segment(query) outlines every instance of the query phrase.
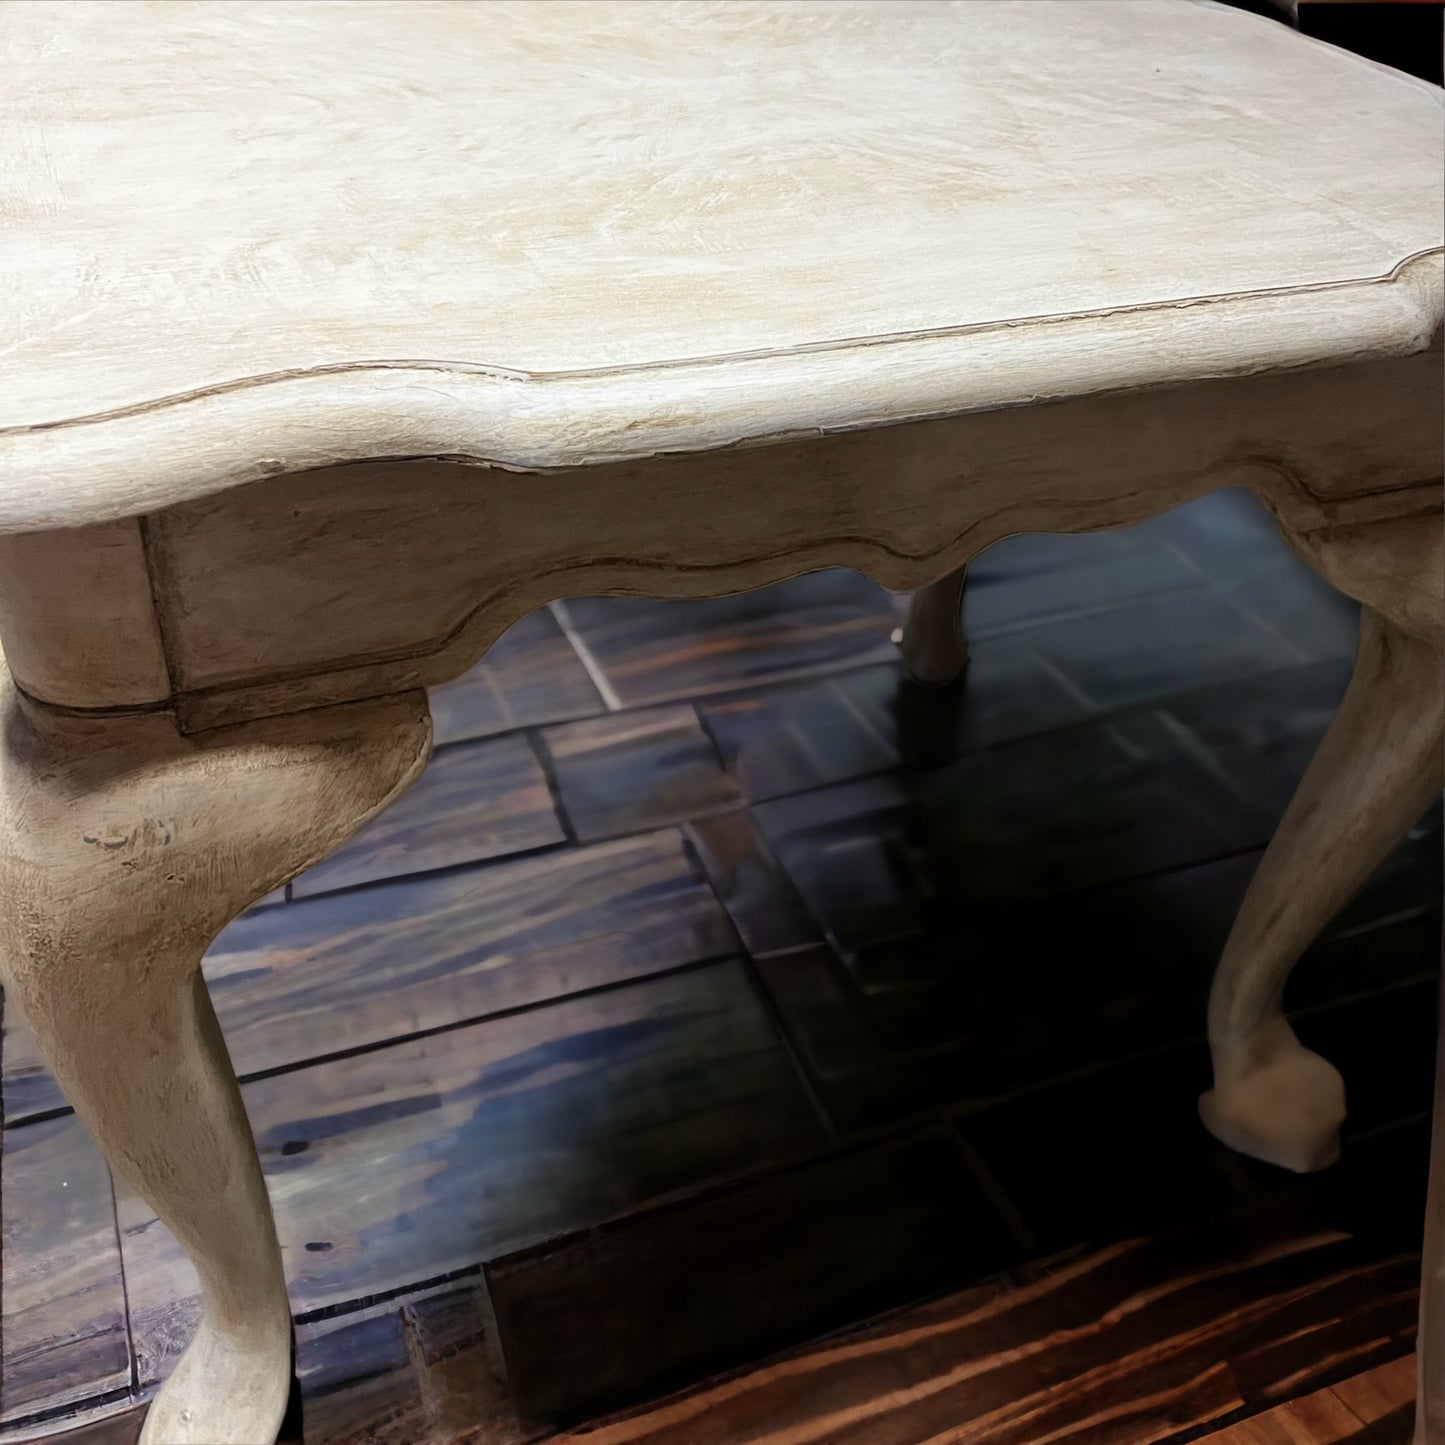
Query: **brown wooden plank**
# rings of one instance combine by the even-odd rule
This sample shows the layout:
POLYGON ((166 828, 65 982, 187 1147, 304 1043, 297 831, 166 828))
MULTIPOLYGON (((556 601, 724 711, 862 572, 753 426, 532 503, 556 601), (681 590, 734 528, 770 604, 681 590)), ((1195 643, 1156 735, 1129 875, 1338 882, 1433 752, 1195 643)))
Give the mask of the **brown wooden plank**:
POLYGON ((297 1371, 301 1392, 305 1445, 448 1445, 462 1434, 481 1433, 487 1445, 523 1445, 538 1435, 520 1424, 505 1393, 487 1371, 476 1282, 467 1280, 458 1285, 436 1287, 297 1327, 297 1371))
POLYGON ((564 605, 573 628, 600 667, 618 698, 627 706, 705 695, 834 670, 897 660, 890 636, 899 619, 891 596, 857 573, 844 569, 830 569, 733 596, 706 600, 665 602, 638 598, 579 598, 564 605))
POLYGON ((5 1445, 136 1445, 143 1426, 147 1404, 136 1404, 127 1399, 100 1407, 71 1414, 44 1425, 20 1427, 13 1431, 0 1430, 0 1441, 5 1445))
MULTIPOLYGON (((247 1084, 243 1089, 277 1216, 294 1309, 304 1313, 415 1285, 552 1234, 594 1223, 653 1198, 817 1148, 821 1128, 775 1033, 737 963, 721 963, 527 1011, 247 1084)), ((150 1381, 166 1368, 195 1321, 194 1273, 143 1203, 124 1190, 118 1205, 140 1379, 150 1381)))
POLYGON ((675 705, 606 716, 545 729, 539 740, 549 759, 560 804, 577 838, 586 841, 634 832, 734 807, 741 801, 735 781, 722 769, 715 749, 691 706, 675 705))
POLYGON ((1414 1356, 1403 1356, 1339 1382, 1330 1387, 1288 1401, 1205 1437, 1199 1445, 1406 1445, 1412 1436, 1416 1381, 1414 1356))
MULTIPOLYGON (((880 729, 865 711, 853 705, 835 679, 825 678, 732 694, 699 705, 699 714, 715 740, 724 763, 747 799, 757 801, 820 786, 838 783, 893 767, 899 760, 891 729, 880 729)), ((894 666, 864 670, 876 689, 896 690, 900 674, 894 666)))
POLYGON ((110 1176, 102 1157, 72 1114, 5 1131, 0 1166, 0 1212, 3 1216, 3 1312, 0 1316, 0 1422, 13 1422, 127 1386, 131 1376, 124 1287, 110 1176))
POLYGON ((1201 1445, 1338 1445, 1355 1438, 1363 1423, 1328 1389, 1291 1401, 1207 1436, 1201 1445))
POLYGON ((483 661, 456 680, 430 690, 434 743, 439 746, 520 728, 590 716, 607 710, 583 665, 549 609, 541 607, 516 623, 490 648, 483 661))
POLYGON ((819 943, 822 937, 821 927, 808 911, 800 895, 769 850, 749 810, 738 810, 688 822, 683 830, 694 847, 713 886, 737 928, 748 953, 757 959, 819 943))
POLYGON ((1365 1267, 1350 1241, 1320 1230, 1298 1207, 1279 1201, 1246 1213, 1215 1217, 1192 1229, 1155 1240, 1136 1241, 1072 1258, 1017 1286, 970 1291, 891 1318, 863 1332, 809 1347, 763 1368, 707 1386, 561 1440, 570 1445, 778 1445, 803 1439, 837 1445, 877 1445, 881 1442, 966 1439, 974 1445, 1033 1445, 1044 1439, 1083 1445, 1146 1445, 1238 1411, 1244 1404, 1228 1365, 1235 1352, 1281 1326, 1280 1302, 1308 1298, 1319 1283, 1365 1267))
POLYGON ((1365 1424, 1372 1423, 1415 1401, 1417 1388, 1416 1357, 1412 1353, 1336 1383, 1332 1388, 1334 1394, 1365 1424))
POLYGON ((883 1123, 927 1103, 926 1079, 910 1062, 885 1048, 869 1025, 866 1012, 836 957, 827 947, 815 946, 757 960, 757 972, 829 1116, 843 1133, 883 1123))
POLYGON ((546 777, 526 738, 518 734, 449 747, 435 754, 414 786, 331 857, 292 881, 293 900, 373 881, 497 857, 565 841, 565 834, 553 807, 546 777))
POLYGON ((822 1334, 944 1288, 997 1272, 1015 1259, 1017 1247, 975 1181, 954 1139, 930 1135, 835 1155, 665 1207, 640 1212, 616 1224, 488 1262, 483 1269, 508 1385, 523 1417, 573 1421, 822 1334))
POLYGON ((522 1424, 504 1384, 493 1373, 492 1356, 483 1334, 484 1302, 481 1286, 469 1281, 462 1288, 446 1289, 407 1303, 402 1310, 420 1377, 423 1397, 428 1407, 438 1441, 452 1442, 458 1435, 480 1431, 488 1445, 520 1445, 548 1432, 522 1424))
POLYGON ((296 1327, 297 1377, 301 1386, 305 1445, 359 1445, 366 1441, 399 1445, 429 1445, 437 1438, 409 1346, 404 1322, 395 1302, 296 1327))
POLYGON ((300 901, 277 913, 240 921, 221 936, 207 960, 207 974, 231 1053, 242 1075, 536 1003, 732 952, 736 935, 676 830, 667 831, 429 878, 410 879, 341 896, 300 901))
MULTIPOLYGON (((676 830, 428 878, 415 878, 247 915, 223 932, 206 959, 205 971, 233 1061, 243 1076, 620 981, 735 951, 734 930, 676 830)), ((6 1016, 6 1100, 12 1118, 65 1104, 17 1009, 6 1016)))

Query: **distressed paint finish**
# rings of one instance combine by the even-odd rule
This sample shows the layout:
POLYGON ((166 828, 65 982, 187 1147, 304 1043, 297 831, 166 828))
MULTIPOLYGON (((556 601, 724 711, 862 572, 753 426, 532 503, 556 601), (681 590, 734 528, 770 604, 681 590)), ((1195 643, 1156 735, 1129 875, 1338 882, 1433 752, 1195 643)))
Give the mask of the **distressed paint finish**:
POLYGON ((1440 92, 1224 8, 1137 0, 1081 5, 981 4, 456 4, 328 5, 34 3, 6 5, 0 35, 11 136, 0 176, 0 296, 11 363, 0 408, 0 531, 146 512, 274 473, 375 456, 461 454, 520 467, 553 467, 1158 383, 1418 349, 1434 324, 1430 264, 1401 264, 1441 246, 1440 92))
MULTIPOLYGON (((855 566, 893 588, 930 588, 917 617, 947 611, 957 569, 1012 532, 1089 530, 1135 522, 1220 486, 1253 487, 1306 558, 1367 608, 1352 691, 1246 897, 1210 1006, 1217 1079, 1204 1116, 1229 1143, 1298 1168, 1328 1158, 1343 1101, 1335 1072, 1288 1033, 1277 992, 1297 955, 1440 782, 1441 92, 1229 9, 1156 0, 950 4, 142 4, 19 0, 0 9, 6 148, 0 163, 0 319, 9 361, 0 400, 0 633, 16 664, 0 735, 0 963, 55 1073, 113 1161, 181 1237, 206 1282, 207 1312, 190 1351, 156 1399, 146 1441, 268 1440, 284 1403, 290 1332, 280 1254, 239 1096, 198 969, 206 944, 233 915, 337 844, 418 772, 428 732, 417 688, 458 677, 521 615, 571 591, 706 598, 831 565, 855 566)), ((921 670, 942 676, 963 658, 945 615, 941 646, 914 624, 921 670)))

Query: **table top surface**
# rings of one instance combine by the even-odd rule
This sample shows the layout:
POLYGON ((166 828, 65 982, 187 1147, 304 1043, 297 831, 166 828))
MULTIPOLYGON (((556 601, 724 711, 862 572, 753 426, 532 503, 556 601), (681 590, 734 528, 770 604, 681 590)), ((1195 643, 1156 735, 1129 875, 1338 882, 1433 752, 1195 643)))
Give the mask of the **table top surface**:
POLYGON ((541 468, 1169 379, 1195 365, 1210 375, 1420 347, 1438 322, 1442 200, 1442 92, 1248 14, 1190 0, 961 0, 957 3, 614 0, 350 0, 345 4, 199 0, 13 0, 0 8, 0 355, 0 531, 137 510, 261 474, 355 456, 446 452, 541 468), (150 449, 163 455, 150 487, 110 479, 150 449), (44 480, 49 508, 16 499, 44 480))

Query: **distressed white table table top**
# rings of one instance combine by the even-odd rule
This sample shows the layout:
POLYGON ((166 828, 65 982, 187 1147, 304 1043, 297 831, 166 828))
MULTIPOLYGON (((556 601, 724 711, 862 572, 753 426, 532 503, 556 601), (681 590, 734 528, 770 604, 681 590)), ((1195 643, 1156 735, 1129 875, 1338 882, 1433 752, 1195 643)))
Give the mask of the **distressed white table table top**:
POLYGON ((954 3, 450 0, 280 4, 225 0, 14 0, 0 7, 4 131, 0 165, 0 532, 125 515, 303 465, 378 455, 453 453, 539 468, 1212 374, 1420 348, 1439 302, 1388 278, 1442 241, 1441 92, 1237 11, 1183 0, 970 0, 954 3), (1060 344, 1059 318, 1090 319, 1098 336, 1060 344), (1199 298, 1238 298, 1233 306, 1182 307, 1199 298), (146 457, 147 477, 114 462, 146 457))

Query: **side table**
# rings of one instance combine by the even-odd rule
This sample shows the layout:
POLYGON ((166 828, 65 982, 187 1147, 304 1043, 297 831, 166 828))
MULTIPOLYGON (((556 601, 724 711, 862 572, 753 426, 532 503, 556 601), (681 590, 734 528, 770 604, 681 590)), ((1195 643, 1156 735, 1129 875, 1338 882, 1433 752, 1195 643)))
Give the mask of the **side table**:
MULTIPOLYGON (((1363 607, 1359 656, 1348 693, 1253 881, 1220 963, 1208 1020, 1216 1084, 1200 1103, 1205 1125, 1234 1148, 1299 1171, 1331 1162, 1345 1108, 1338 1072, 1298 1043, 1280 1008, 1285 977, 1307 943, 1401 837, 1442 785, 1442 92, 1249 15, 1187 0, 987 3, 576 3, 16 0, 0 8, 0 635, 8 664, 0 739, 0 968, 81 1120, 187 1250, 202 1278, 205 1319, 147 1418, 147 1443, 273 1440, 290 1384, 291 1325, 282 1257, 234 1075, 198 969, 204 949, 231 917, 339 844, 415 779, 429 751, 426 687, 457 675, 528 609, 569 593, 713 596, 840 564, 920 595, 907 648, 918 672, 939 678, 960 664, 956 590, 967 559, 1007 534, 1127 525, 1217 487, 1250 486, 1297 550, 1363 607)), ((1422 1360, 1423 1421, 1445 1415, 1442 1170, 1438 1149, 1422 1360)))

